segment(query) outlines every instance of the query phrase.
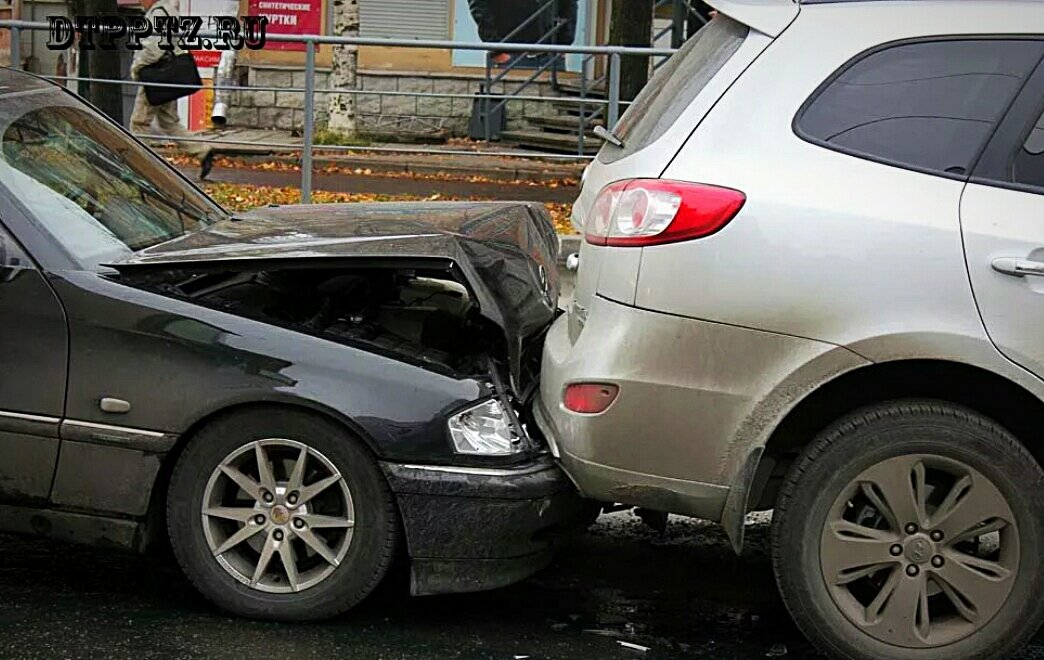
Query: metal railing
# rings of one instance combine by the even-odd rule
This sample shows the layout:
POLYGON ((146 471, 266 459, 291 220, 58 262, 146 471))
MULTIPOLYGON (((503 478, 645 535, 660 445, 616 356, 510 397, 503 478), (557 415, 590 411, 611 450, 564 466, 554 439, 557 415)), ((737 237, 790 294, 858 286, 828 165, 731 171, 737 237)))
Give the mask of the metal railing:
MULTIPOLYGON (((509 42, 531 25, 536 23, 546 16, 550 17, 551 26, 533 44, 542 44, 555 37, 564 26, 557 16, 558 0, 548 0, 532 14, 501 39, 505 42, 509 42)), ((485 59, 485 83, 482 89, 484 93, 492 93, 496 83, 505 81, 510 72, 518 68, 530 52, 518 53, 508 61, 494 77, 493 73, 494 55, 493 51, 487 51, 485 59)), ((501 125, 493 126, 494 118, 503 116, 502 112, 510 98, 505 98, 494 104, 488 96, 481 103, 481 119, 484 138, 487 142, 500 134, 501 125)), ((513 92, 501 91, 506 97, 515 97, 530 85, 538 80, 543 73, 550 70, 551 86, 556 88, 558 69, 564 56, 555 52, 546 62, 540 64, 513 92)))
MULTIPOLYGON (((695 32, 692 27, 693 22, 698 23, 701 27, 708 22, 708 18, 695 8, 689 0, 657 0, 654 6, 654 10, 670 1, 672 5, 672 19, 670 24, 654 34, 652 42, 654 44, 669 33, 671 37, 671 48, 676 49, 680 47, 688 37, 695 32)), ((653 70, 657 69, 667 61, 668 57, 662 57, 653 64, 653 70)))
MULTIPOLYGON (((305 44, 304 87, 213 85, 206 89, 240 92, 272 91, 297 92, 304 94, 302 143, 265 143, 264 147, 271 150, 301 152, 301 202, 308 203, 311 199, 315 130, 315 95, 320 94, 348 94, 352 95, 479 99, 483 101, 527 101, 555 103, 571 97, 493 93, 489 88, 477 94, 360 89, 316 88, 316 48, 320 45, 389 46, 424 49, 438 49, 517 53, 542 52, 554 55, 576 54, 608 57, 608 93, 605 99, 581 99, 581 103, 601 105, 606 114, 606 125, 610 130, 619 118, 621 106, 628 103, 620 98, 619 64, 621 55, 669 56, 674 49, 607 46, 574 46, 546 44, 460 42, 448 40, 413 40, 315 35, 285 35, 269 34, 268 41, 301 43, 305 44)), ((538 152, 491 150, 437 149, 428 146, 324 145, 318 147, 321 151, 350 152, 432 153, 467 156, 500 156, 547 159, 586 160, 590 158, 582 154, 557 154, 538 152)), ((10 30, 10 58, 12 67, 21 68, 21 34, 23 30, 48 30, 47 23, 19 20, 0 20, 0 30, 10 30)), ((181 142, 200 142, 215 146, 258 146, 252 142, 207 138, 151 134, 135 134, 142 138, 181 142)), ((92 82, 140 87, 143 83, 137 81, 68 76, 41 76, 52 80, 92 82)), ((200 31, 199 36, 214 39, 218 34, 200 31)), ((177 87, 181 85, 156 85, 177 87)))

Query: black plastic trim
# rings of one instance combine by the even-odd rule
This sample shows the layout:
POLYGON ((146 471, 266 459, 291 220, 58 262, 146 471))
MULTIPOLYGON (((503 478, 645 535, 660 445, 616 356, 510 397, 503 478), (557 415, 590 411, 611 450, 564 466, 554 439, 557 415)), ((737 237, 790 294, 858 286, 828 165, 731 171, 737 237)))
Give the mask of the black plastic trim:
POLYGON ((1031 74, 991 136, 972 172, 969 182, 987 186, 1034 194, 1044 194, 1044 187, 1018 182, 1012 180, 1015 159, 1037 121, 1044 112, 1044 97, 1039 93, 1044 87, 1044 59, 1031 74))

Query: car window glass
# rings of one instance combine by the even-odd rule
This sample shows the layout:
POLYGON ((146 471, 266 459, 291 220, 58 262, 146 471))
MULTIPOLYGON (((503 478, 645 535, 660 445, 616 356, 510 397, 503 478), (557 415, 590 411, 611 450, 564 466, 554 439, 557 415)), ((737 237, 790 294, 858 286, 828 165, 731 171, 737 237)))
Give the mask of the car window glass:
POLYGON ((724 15, 719 15, 702 28, 661 66, 614 127, 614 134, 626 144, 623 149, 607 143, 598 157, 604 162, 612 162, 640 150, 662 136, 741 46, 749 31, 746 26, 724 15))
POLYGON ((1044 53, 1042 42, 1029 40, 981 39, 936 41, 898 44, 861 57, 818 91, 800 114, 796 126, 801 137, 837 150, 914 169, 961 176, 966 174, 992 131, 1024 81, 1044 53))
POLYGON ((1016 152, 1012 161, 1012 168, 1011 172, 1012 180, 1016 183, 1044 188, 1044 114, 1042 114, 1031 128, 1025 141, 1016 152))
POLYGON ((51 234, 76 260, 89 268, 210 224, 222 214, 219 208, 169 170, 159 159, 88 108, 59 91, 0 98, 0 181, 28 208, 35 221, 51 234))

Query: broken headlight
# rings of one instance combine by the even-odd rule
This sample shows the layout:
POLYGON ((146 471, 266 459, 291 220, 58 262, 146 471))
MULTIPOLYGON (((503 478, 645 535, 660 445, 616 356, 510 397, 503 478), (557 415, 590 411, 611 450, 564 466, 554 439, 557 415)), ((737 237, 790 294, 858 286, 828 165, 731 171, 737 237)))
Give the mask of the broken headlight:
POLYGON ((507 455, 522 452, 523 444, 511 421, 498 400, 490 399, 465 410, 449 418, 448 427, 454 447, 458 453, 480 455, 507 455))

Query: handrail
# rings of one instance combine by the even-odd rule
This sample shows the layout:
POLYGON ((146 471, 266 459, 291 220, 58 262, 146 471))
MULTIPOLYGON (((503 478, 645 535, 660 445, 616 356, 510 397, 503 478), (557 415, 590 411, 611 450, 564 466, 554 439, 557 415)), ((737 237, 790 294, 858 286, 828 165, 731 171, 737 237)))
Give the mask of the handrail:
POLYGON ((554 61, 550 60, 539 67, 524 81, 520 85, 518 89, 514 92, 499 95, 501 99, 497 105, 493 107, 492 111, 494 113, 503 107, 506 103, 517 95, 526 86, 534 81, 543 73, 553 65, 554 61))
MULTIPOLYGON (((418 92, 386 90, 324 88, 318 87, 310 91, 319 94, 339 94, 377 96, 398 96, 428 98, 449 98, 468 99, 481 98, 515 100, 524 100, 545 102, 552 100, 545 96, 501 94, 434 92, 418 92)), ((130 86, 174 87, 179 88, 185 86, 178 83, 146 83, 134 80, 118 80, 103 78, 33 74, 49 80, 58 81, 96 82, 130 86)), ((307 88, 299 87, 252 86, 247 87, 230 85, 210 85, 207 89, 231 91, 261 91, 308 92, 307 88)), ((607 99, 593 99, 588 102, 604 105, 609 104, 607 99)))
MULTIPOLYGON (((558 32, 565 25, 556 19, 558 0, 548 0, 524 21, 503 37, 501 41, 509 41, 550 9, 554 25, 534 43, 541 44, 558 32)), ((517 68, 522 60, 523 53, 513 58, 496 76, 492 75, 493 53, 487 51, 485 61, 486 82, 484 90, 486 94, 490 94, 495 84, 505 79, 510 72, 517 68)), ((488 142, 493 136, 492 121, 498 111, 506 105, 506 99, 493 106, 488 99, 482 103, 483 136, 488 142)), ((549 62, 541 66, 518 87, 511 96, 518 95, 544 72, 551 67, 553 80, 557 80, 557 69, 561 55, 553 54, 549 62)))
POLYGON ((557 3, 557 0, 549 0, 539 8, 524 21, 517 26, 510 32, 502 38, 502 41, 508 41, 518 34, 536 20, 537 17, 557 3))
MULTIPOLYGON (((492 84, 502 81, 510 71, 517 67, 518 58, 504 67, 503 67, 497 75, 489 81, 492 84)), ((544 44, 546 39, 552 36, 556 33, 563 27, 563 23, 557 23, 553 28, 539 38, 533 45, 537 45, 544 44)))

